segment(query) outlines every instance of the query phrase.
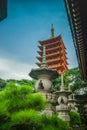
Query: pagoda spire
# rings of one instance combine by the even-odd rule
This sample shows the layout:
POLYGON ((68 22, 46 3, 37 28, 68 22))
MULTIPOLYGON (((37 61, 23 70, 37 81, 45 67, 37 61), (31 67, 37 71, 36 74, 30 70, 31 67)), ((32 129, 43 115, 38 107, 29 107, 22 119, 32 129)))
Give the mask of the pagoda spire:
POLYGON ((48 68, 48 66, 46 60, 46 48, 47 47, 43 46, 43 54, 42 59, 41 68, 48 68))
POLYGON ((61 82, 60 91, 64 91, 64 84, 63 73, 61 75, 61 82))
POLYGON ((51 38, 54 38, 54 28, 52 23, 51 34, 51 38))

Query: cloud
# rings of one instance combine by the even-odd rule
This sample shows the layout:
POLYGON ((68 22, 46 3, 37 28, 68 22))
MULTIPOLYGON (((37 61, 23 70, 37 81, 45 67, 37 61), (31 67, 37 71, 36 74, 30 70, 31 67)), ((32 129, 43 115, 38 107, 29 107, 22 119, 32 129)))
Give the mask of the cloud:
POLYGON ((0 78, 7 79, 19 79, 17 80, 24 79, 30 79, 32 78, 28 76, 28 73, 32 70, 30 69, 35 68, 35 66, 30 65, 26 63, 19 62, 11 59, 1 58, 0 59, 0 78))

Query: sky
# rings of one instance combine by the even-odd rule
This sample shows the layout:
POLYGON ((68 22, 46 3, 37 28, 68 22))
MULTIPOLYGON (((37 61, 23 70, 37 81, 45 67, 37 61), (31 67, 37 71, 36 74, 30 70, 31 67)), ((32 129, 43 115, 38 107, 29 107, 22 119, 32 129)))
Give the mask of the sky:
POLYGON ((57 36, 61 34, 63 41, 67 49, 67 54, 69 66, 67 67, 72 68, 73 68, 78 66, 76 54, 73 42, 69 25, 65 7, 64 2, 64 0, 8 0, 8 14, 7 18, 0 22, 0 78, 7 79, 31 79, 28 75, 32 68, 36 68, 37 67, 35 63, 37 62, 36 56, 38 56, 38 48, 37 46, 39 45, 38 41, 41 40, 45 40, 50 38, 51 36, 51 26, 53 23, 55 31, 55 36, 57 36))

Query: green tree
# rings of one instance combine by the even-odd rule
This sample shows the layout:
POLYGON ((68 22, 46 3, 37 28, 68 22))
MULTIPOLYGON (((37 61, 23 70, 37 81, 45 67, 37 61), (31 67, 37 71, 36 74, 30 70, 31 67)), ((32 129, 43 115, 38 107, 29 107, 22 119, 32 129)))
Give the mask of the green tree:
POLYGON ((73 126, 77 125, 81 125, 81 118, 79 113, 72 111, 71 110, 69 114, 70 116, 70 125, 73 126))
POLYGON ((4 89, 6 86, 6 81, 2 79, 0 79, 0 90, 4 89))
POLYGON ((56 115, 50 116, 44 115, 42 116, 43 128, 40 130, 72 130, 72 128, 70 128, 68 124, 66 123, 68 122, 66 122, 61 119, 56 115))
MULTIPOLYGON (((78 89, 80 89, 84 87, 87 87, 87 84, 82 80, 81 75, 79 69, 80 68, 72 68, 74 69, 70 69, 64 72, 63 77, 64 77, 64 81, 65 89, 69 89, 70 88, 72 92, 74 92, 78 89)), ((61 83, 61 77, 57 78, 56 80, 54 80, 53 84, 54 88, 53 86, 54 91, 55 91, 59 90, 61 83)))
POLYGON ((8 129, 9 130, 11 129, 9 128, 11 125, 14 126, 11 124, 15 124, 12 121, 12 117, 14 116, 11 116, 16 114, 14 113, 18 113, 22 111, 30 111, 32 108, 32 110, 36 109, 34 110, 38 111, 42 110, 45 106, 46 102, 45 100, 40 93, 34 94, 36 93, 32 93, 32 88, 29 86, 25 85, 17 86, 12 83, 8 83, 5 89, 3 89, 0 93, 0 120, 3 122, 0 122, 0 130, 7 130, 7 125, 9 126, 8 129))
POLYGON ((32 93, 32 87, 25 85, 16 86, 13 82, 8 82, 6 88, 1 91, 0 92, 0 130, 27 130, 49 130, 50 127, 50 130, 58 130, 56 129, 63 130, 71 130, 71 129, 65 121, 63 121, 56 116, 49 116, 40 114, 40 111, 44 109, 46 104, 46 101, 40 93, 32 93))

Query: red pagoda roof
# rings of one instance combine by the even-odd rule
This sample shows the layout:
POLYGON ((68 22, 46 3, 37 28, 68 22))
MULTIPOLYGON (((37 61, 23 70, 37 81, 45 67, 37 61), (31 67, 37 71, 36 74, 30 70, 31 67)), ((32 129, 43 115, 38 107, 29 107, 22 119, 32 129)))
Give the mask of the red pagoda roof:
MULTIPOLYGON (((60 46, 61 46, 61 43, 57 41, 58 42, 56 42, 49 44, 45 45, 46 49, 55 47, 60 46)), ((40 45, 37 47, 41 50, 43 50, 43 46, 40 45)))
POLYGON ((58 41, 62 39, 61 35, 59 35, 59 36, 45 40, 41 41, 38 42, 42 45, 43 45, 51 43, 58 41))

